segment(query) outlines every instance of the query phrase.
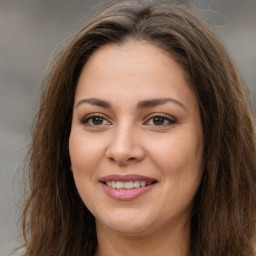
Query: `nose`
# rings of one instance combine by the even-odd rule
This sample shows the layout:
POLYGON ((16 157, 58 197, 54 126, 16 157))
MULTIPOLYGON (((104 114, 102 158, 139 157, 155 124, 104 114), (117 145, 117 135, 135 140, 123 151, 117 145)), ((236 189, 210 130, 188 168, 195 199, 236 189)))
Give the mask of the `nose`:
POLYGON ((107 158, 121 166, 124 166, 129 164, 130 163, 137 162, 141 161, 144 157, 144 151, 142 145, 141 146, 139 135, 135 128, 130 127, 126 126, 127 127, 121 126, 123 127, 117 127, 113 132, 110 143, 106 151, 106 156, 107 158))

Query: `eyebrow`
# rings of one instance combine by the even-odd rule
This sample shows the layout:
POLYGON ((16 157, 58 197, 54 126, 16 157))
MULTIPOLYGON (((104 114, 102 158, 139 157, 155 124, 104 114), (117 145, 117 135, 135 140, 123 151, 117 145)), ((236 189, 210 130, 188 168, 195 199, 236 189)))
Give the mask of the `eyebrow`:
POLYGON ((175 99, 171 98, 156 98, 158 99, 153 99, 140 101, 137 105, 137 106, 139 109, 143 108, 154 107, 152 106, 162 105, 169 102, 172 103, 173 103, 183 108, 184 109, 186 109, 184 105, 179 101, 175 99))
POLYGON ((108 102, 107 101, 95 98, 90 98, 88 99, 83 99, 78 102, 75 107, 77 108, 77 107, 83 103, 89 103, 89 104, 98 106, 109 109, 110 108, 113 106, 108 102))
MULTIPOLYGON (((162 105, 169 102, 177 105, 183 108, 184 109, 186 109, 184 105, 179 101, 175 99, 171 98, 158 98, 154 99, 145 100, 138 102, 137 107, 139 109, 152 107, 160 105, 162 105)), ((88 103, 89 104, 98 106, 109 109, 112 108, 112 104, 107 101, 101 99, 95 98, 90 98, 86 99, 83 99, 78 102, 75 107, 77 108, 80 105, 84 103, 88 103)))

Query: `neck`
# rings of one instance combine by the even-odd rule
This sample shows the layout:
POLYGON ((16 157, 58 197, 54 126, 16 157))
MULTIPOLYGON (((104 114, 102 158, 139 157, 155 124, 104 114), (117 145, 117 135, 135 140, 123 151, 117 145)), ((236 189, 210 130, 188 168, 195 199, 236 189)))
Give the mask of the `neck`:
POLYGON ((125 256, 136 255, 145 256, 143 255, 152 256, 158 255, 165 256, 180 256, 189 255, 189 225, 187 225, 185 229, 178 226, 172 227, 170 230, 170 227, 163 227, 160 232, 156 232, 148 234, 139 234, 133 235, 120 233, 109 229, 106 227, 101 225, 97 225, 97 233, 98 245, 97 250, 95 256, 125 256))

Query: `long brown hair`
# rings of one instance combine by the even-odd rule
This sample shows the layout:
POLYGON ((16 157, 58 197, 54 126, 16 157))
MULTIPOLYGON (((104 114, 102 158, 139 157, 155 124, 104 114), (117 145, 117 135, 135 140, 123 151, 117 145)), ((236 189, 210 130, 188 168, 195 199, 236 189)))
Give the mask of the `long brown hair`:
POLYGON ((256 212, 256 155, 255 130, 251 113, 236 70, 226 50, 211 28, 207 25, 186 5, 169 1, 116 1, 107 5, 82 26, 67 46, 57 57, 44 83, 40 109, 34 125, 33 137, 29 154, 28 173, 30 184, 30 192, 26 199, 23 215, 23 227, 25 255, 29 256, 52 255, 58 256, 77 255, 93 255, 97 246, 97 241, 94 218, 83 203, 77 192, 70 167, 68 144, 76 84, 82 68, 90 56, 101 46, 112 43, 121 44, 129 40, 147 41, 157 46, 173 56, 182 65, 189 83, 195 92, 200 106, 205 139, 205 169, 200 187, 196 195, 191 218, 190 233, 191 237, 190 256, 208 255, 221 256, 235 255, 244 256, 254 255, 256 212))

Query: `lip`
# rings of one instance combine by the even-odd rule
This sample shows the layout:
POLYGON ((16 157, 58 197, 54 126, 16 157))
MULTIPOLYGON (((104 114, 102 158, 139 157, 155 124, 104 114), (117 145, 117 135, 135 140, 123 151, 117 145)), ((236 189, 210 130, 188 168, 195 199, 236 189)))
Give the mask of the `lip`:
POLYGON ((153 178, 148 177, 140 175, 132 174, 125 175, 121 175, 113 174, 114 175, 109 175, 101 178, 100 181, 100 182, 115 181, 120 181, 124 182, 133 181, 140 181, 153 182, 157 182, 157 180, 153 178))
POLYGON ((104 177, 100 179, 100 183, 101 183, 103 189, 107 195, 114 199, 124 201, 131 200, 137 198, 151 190, 157 183, 157 180, 152 178, 140 175, 132 174, 128 174, 130 175, 109 175, 104 177), (153 182, 153 183, 144 187, 141 187, 129 189, 115 189, 111 187, 110 187, 105 184, 108 181, 120 181, 124 182, 129 181, 140 181, 153 182))

